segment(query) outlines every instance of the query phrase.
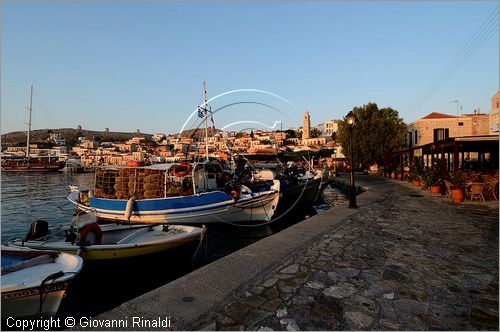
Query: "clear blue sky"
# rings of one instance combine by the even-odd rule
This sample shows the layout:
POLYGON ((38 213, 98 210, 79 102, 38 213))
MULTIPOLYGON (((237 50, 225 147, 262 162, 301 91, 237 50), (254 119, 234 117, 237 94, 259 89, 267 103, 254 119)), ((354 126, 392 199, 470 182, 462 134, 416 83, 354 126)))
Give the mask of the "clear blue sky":
MULTIPOLYGON (((309 108, 312 124, 343 117, 352 107, 372 102, 397 109, 407 123, 433 112, 456 114, 456 105, 449 102, 458 98, 466 114, 478 107, 484 112, 490 112, 490 99, 499 87, 499 41, 498 28, 477 52, 453 75, 441 81, 440 87, 425 98, 418 98, 460 50, 497 7, 497 2, 344 2, 188 3, 155 2, 149 3, 63 3, 2 3, 1 88, 1 133, 26 129, 28 93, 31 82, 35 85, 33 128, 57 128, 82 126, 86 129, 102 130, 106 127, 113 131, 177 132, 200 101, 202 80, 207 81, 209 97, 231 90, 248 88, 265 90, 279 95, 297 105, 297 110, 277 98, 257 93, 231 95, 217 100, 213 108, 240 101, 257 101, 280 109, 286 117, 263 105, 240 104, 226 109, 214 118, 218 128, 237 120, 253 120, 272 124, 273 120, 284 120, 284 127, 299 126, 304 109, 309 108)), ((498 23, 498 11, 494 20, 498 23)))

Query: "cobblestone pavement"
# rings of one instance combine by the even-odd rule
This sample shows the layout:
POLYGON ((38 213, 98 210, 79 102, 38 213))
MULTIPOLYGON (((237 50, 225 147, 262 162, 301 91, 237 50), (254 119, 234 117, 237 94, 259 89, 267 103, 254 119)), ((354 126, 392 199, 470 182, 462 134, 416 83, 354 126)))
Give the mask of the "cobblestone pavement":
POLYGON ((388 186, 394 186, 394 191, 378 200, 375 204, 359 208, 357 213, 340 223, 331 234, 323 234, 283 264, 278 265, 226 302, 214 315, 215 322, 210 327, 219 330, 440 330, 472 330, 477 329, 498 330, 498 251, 498 204, 468 203, 457 205, 446 199, 411 187, 407 184, 386 181, 388 186))

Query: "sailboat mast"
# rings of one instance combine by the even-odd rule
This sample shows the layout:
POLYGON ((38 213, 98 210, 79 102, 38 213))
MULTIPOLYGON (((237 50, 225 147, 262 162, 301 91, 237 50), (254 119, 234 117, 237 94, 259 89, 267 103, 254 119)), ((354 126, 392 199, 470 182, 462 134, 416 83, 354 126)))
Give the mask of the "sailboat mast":
POLYGON ((32 103, 33 89, 33 85, 31 85, 30 92, 30 97, 28 110, 29 112, 28 122, 27 139, 27 150, 26 157, 28 158, 28 162, 29 164, 30 150, 30 133, 31 129, 32 109, 32 103))
POLYGON ((206 84, 204 80, 203 82, 203 92, 205 116, 205 150, 206 160, 209 161, 209 156, 208 137, 208 106, 207 101, 206 84))

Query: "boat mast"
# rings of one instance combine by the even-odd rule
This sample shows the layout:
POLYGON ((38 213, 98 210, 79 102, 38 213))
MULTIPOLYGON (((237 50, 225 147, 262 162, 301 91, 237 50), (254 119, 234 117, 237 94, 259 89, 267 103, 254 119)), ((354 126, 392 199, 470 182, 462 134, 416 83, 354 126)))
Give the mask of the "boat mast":
POLYGON ((209 157, 208 138, 208 109, 207 98, 206 87, 206 83, 207 82, 203 81, 203 91, 204 105, 203 110, 204 108, 205 122, 205 149, 206 161, 209 161, 209 157))
POLYGON ((31 85, 30 92, 30 97, 28 110, 29 112, 28 122, 27 139, 27 151, 26 156, 28 160, 28 164, 29 166, 30 150, 30 133, 31 129, 32 109, 32 103, 33 89, 33 85, 31 85))

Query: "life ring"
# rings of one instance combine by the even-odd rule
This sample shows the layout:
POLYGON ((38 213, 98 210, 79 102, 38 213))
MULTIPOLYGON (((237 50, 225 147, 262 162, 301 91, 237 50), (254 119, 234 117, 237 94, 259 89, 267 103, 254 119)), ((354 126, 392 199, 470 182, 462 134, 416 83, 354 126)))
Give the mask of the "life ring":
POLYGON ((94 243, 89 243, 92 245, 98 245, 102 243, 102 231, 98 224, 97 223, 93 223, 82 227, 84 228, 80 230, 79 235, 80 241, 79 239, 79 244, 82 245, 86 245, 87 241, 86 241, 88 234, 93 233, 94 237, 94 243))
POLYGON ((188 163, 182 163, 175 165, 172 172, 174 176, 179 177, 183 177, 190 173, 192 169, 192 166, 188 163))

